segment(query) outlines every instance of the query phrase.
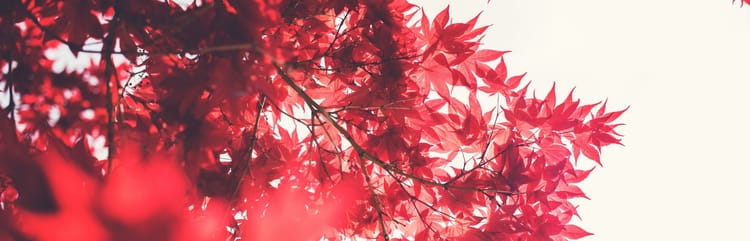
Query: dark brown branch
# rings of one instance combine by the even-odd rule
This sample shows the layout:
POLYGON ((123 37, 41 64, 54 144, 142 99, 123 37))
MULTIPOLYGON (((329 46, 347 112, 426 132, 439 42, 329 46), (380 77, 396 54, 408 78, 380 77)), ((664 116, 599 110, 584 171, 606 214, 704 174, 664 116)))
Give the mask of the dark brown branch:
MULTIPOLYGON (((313 117, 318 120, 321 124, 320 125, 325 135, 332 144, 334 147, 337 153, 336 157, 339 161, 339 170, 343 172, 343 160, 340 155, 344 152, 334 143, 333 135, 332 137, 331 133, 322 125, 326 124, 320 118, 319 116, 315 114, 317 112, 312 112, 312 114, 311 118, 314 118, 313 117)), ((318 142, 318 146, 321 147, 319 144, 318 142)))
MULTIPOLYGON (((105 69, 104 76, 106 88, 106 97, 107 99, 106 104, 108 120, 107 131, 107 143, 108 147, 107 162, 107 174, 111 173, 115 151, 115 124, 114 113, 113 92, 118 92, 119 86, 118 75, 111 56, 115 48, 115 40, 114 33, 116 29, 118 18, 118 3, 116 0, 115 3, 113 18, 109 24, 111 26, 107 35, 104 39, 102 48, 103 52, 102 60, 105 62, 105 69), (112 79, 115 79, 115 90, 112 90, 112 79)), ((75 47, 68 42, 65 42, 71 49, 75 47)), ((41 24, 37 25, 42 28, 41 24)), ((120 98, 118 96, 118 103, 120 98)))
POLYGON ((9 103, 7 109, 9 111, 10 121, 11 127, 14 133, 13 137, 11 139, 15 142, 19 140, 16 134, 17 130, 15 112, 14 88, 14 84, 12 62, 13 62, 12 49, 8 51, 7 64, 8 65, 7 69, 6 80, 7 82, 5 87, 9 94, 9 103))
MULTIPOLYGON (((444 184, 449 185, 470 173, 471 173, 481 168, 485 165, 489 163, 491 159, 486 161, 483 157, 478 164, 471 168, 471 169, 467 170, 464 168, 462 168, 460 173, 455 176, 444 184)), ((498 153, 495 155, 497 156, 501 155, 508 151, 513 145, 506 145, 506 147, 498 153)))
POLYGON ((378 217, 381 228, 381 233, 385 241, 389 241, 389 237, 386 229, 384 217, 384 213, 380 206, 380 201, 374 190, 374 188, 372 185, 370 176, 367 170, 366 165, 364 161, 364 158, 361 154, 358 159, 360 160, 361 169, 365 176, 366 181, 371 195, 371 199, 373 203, 373 207, 377 210, 378 217))
MULTIPOLYGON (((60 35, 43 25, 41 23, 37 17, 26 8, 24 6, 23 10, 23 14, 28 18, 45 34, 50 36, 54 39, 59 41, 63 43, 69 47, 71 51, 75 52, 79 51, 83 51, 82 50, 81 46, 76 45, 62 38, 60 35)), ((21 4, 23 3, 18 2, 21 4)))
POLYGON ((253 151, 257 142, 257 133, 261 115, 265 106, 266 96, 262 93, 258 102, 257 111, 255 119, 255 123, 253 125, 253 129, 251 133, 252 138, 244 158, 242 158, 242 165, 240 165, 240 169, 237 173, 237 180, 233 183, 234 187, 230 199, 236 198, 239 194, 240 189, 244 181, 244 177, 250 172, 253 151))
POLYGON ((344 23, 344 22, 347 18, 348 17, 351 10, 348 10, 344 16, 341 20, 341 22, 340 22, 333 39, 326 50, 326 51, 323 52, 324 56, 328 55, 328 53, 332 50, 333 46, 341 35, 341 28, 343 27, 344 23))
POLYGON ((398 174, 409 178, 415 181, 426 185, 443 187, 444 189, 452 188, 460 190, 477 191, 486 191, 505 194, 509 195, 518 194, 517 192, 513 192, 493 189, 485 189, 473 187, 450 185, 447 183, 442 183, 422 178, 398 168, 393 168, 384 161, 366 151, 360 144, 356 142, 352 136, 340 125, 336 121, 329 113, 301 89, 286 73, 275 60, 274 65, 278 73, 282 78, 297 94, 301 96, 308 106, 314 111, 318 111, 351 145, 360 156, 371 161, 378 166, 398 174))
POLYGON ((404 192, 409 196, 412 201, 416 200, 430 209, 440 214, 448 217, 452 219, 455 219, 455 217, 436 208, 432 205, 420 199, 414 194, 412 194, 404 187, 405 183, 394 175, 392 172, 386 169, 386 171, 399 185, 404 192))
POLYGON ((405 99, 401 100, 398 100, 385 104, 378 106, 361 106, 357 105, 337 106, 326 106, 322 108, 329 109, 336 109, 328 112, 334 114, 344 111, 349 110, 363 110, 367 111, 374 110, 412 110, 412 108, 408 107, 392 106, 398 103, 414 100, 412 99, 405 99))
MULTIPOLYGON (((310 148, 312 148, 316 145, 321 149, 326 150, 325 147, 321 146, 319 142, 317 141, 315 133, 315 119, 316 115, 315 112, 311 111, 310 122, 309 131, 310 129, 310 148)), ((334 181, 327 168, 326 165, 323 160, 323 154, 320 152, 318 152, 318 161, 320 166, 324 173, 328 178, 329 180, 334 181)), ((340 163, 341 163, 340 153, 335 153, 339 159, 340 163)))

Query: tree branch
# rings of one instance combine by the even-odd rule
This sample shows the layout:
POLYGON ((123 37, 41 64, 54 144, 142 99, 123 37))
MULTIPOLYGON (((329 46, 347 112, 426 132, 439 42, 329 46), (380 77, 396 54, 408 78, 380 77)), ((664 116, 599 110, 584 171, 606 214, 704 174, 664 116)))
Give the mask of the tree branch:
MULTIPOLYGON (((104 74, 106 89, 106 104, 108 120, 107 131, 107 142, 108 146, 107 163, 107 174, 111 173, 115 151, 115 124, 114 113, 113 92, 119 92, 119 84, 118 75, 111 56, 115 48, 115 39, 114 34, 119 16, 118 15, 118 0, 113 3, 115 4, 113 18, 109 24, 110 27, 107 35, 104 39, 102 48, 103 54, 102 59, 105 63, 105 70, 104 74), (112 79, 115 79, 115 90, 112 90, 112 79)), ((63 41, 58 35, 58 39, 67 44, 70 48, 74 48, 70 43, 63 41)), ((41 28, 42 28, 41 24, 36 24, 41 28)))
POLYGON ((519 194, 516 192, 492 189, 485 189, 473 187, 450 185, 450 183, 442 183, 422 178, 398 168, 391 167, 385 162, 374 156, 368 152, 358 143, 354 139, 341 125, 337 123, 330 113, 325 111, 325 109, 316 102, 288 76, 278 63, 274 61, 273 63, 278 73, 282 78, 296 93, 300 95, 307 104, 307 105, 311 107, 312 111, 316 111, 322 115, 351 145, 360 156, 371 161, 375 164, 383 168, 411 179, 422 184, 433 186, 439 186, 446 189, 453 188, 460 190, 479 191, 485 191, 499 193, 508 195, 519 194))
POLYGON ((13 70, 12 62, 13 62, 12 50, 9 50, 7 60, 7 71, 6 78, 7 82, 5 87, 9 94, 9 103, 7 108, 9 111, 11 126, 14 133, 12 138, 13 142, 18 141, 18 135, 16 134, 17 130, 15 112, 14 88, 14 81, 12 72, 13 70))
POLYGON ((368 187, 370 192, 373 205, 377 212, 379 221, 381 228, 381 233, 385 241, 389 241, 389 237, 387 233, 385 222, 383 215, 384 213, 380 206, 380 201, 374 190, 372 185, 370 176, 366 169, 366 165, 364 159, 361 154, 359 158, 360 161, 361 169, 365 176, 368 187))
POLYGON ((242 160, 244 165, 240 165, 240 169, 237 173, 237 180, 233 184, 234 186, 232 191, 232 195, 230 196, 230 200, 236 198, 239 194, 240 189, 244 181, 244 177, 246 176, 250 169, 254 148, 257 142, 257 133, 261 115, 264 105, 265 107, 266 96, 263 94, 261 94, 257 107, 257 112, 255 118, 255 122, 253 125, 253 129, 251 134, 252 138, 244 158, 242 160))

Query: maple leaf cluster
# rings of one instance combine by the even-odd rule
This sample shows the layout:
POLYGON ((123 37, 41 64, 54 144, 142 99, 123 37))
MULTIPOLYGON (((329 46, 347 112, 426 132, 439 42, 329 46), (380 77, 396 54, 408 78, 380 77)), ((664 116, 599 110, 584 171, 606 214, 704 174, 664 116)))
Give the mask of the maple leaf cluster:
POLYGON ((581 155, 600 164, 601 147, 620 143, 616 120, 625 110, 607 112, 606 103, 582 104, 571 93, 559 103, 554 86, 542 99, 528 93, 528 85, 522 86, 524 74, 511 75, 506 68, 503 51, 480 49, 480 41, 488 26, 476 26, 478 16, 464 23, 451 23, 448 7, 431 20, 418 7, 403 0, 281 0, 275 1, 205 0, 183 5, 171 0, 93 1, 11 0, 0 3, 0 62, 3 91, 0 146, 0 240, 338 240, 361 239, 394 240, 558 240, 577 239, 591 234, 569 221, 577 214, 572 199, 587 197, 577 185, 593 171, 577 169, 573 162, 581 155), (69 66, 70 59, 83 63, 81 67, 69 66))

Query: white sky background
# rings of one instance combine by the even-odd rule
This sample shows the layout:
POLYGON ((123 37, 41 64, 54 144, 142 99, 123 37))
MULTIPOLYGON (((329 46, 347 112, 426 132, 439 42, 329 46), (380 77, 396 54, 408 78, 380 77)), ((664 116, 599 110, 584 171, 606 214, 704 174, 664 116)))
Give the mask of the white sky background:
MULTIPOLYGON (((652 240, 750 240, 749 226, 750 208, 750 156, 750 105, 748 89, 750 85, 750 6, 741 7, 730 0, 640 0, 618 1, 588 0, 492 0, 489 4, 482 0, 451 2, 451 15, 455 21, 465 21, 484 9, 480 23, 492 24, 484 40, 486 48, 514 51, 505 56, 511 74, 529 72, 525 79, 532 80, 537 93, 546 93, 554 80, 563 98, 572 87, 576 86, 576 96, 589 104, 609 97, 609 109, 614 110, 632 106, 619 120, 627 125, 619 128, 626 146, 609 146, 603 150, 602 160, 605 168, 598 168, 581 186, 592 200, 578 200, 579 210, 583 220, 577 223, 596 235, 581 239, 585 241, 652 240)), ((451 1, 428 0, 424 9, 431 19, 451 1)))

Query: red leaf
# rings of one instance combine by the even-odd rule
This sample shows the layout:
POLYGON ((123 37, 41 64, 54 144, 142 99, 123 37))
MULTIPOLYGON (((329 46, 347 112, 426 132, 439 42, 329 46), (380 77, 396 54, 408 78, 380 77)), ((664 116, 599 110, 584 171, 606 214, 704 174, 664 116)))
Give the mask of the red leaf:
POLYGON ((441 32, 440 39, 445 40, 449 40, 454 39, 463 34, 469 27, 467 24, 460 23, 456 23, 448 26, 441 32))
POLYGON ((620 144, 620 139, 615 138, 611 135, 603 133, 595 133, 591 135, 591 136, 593 144, 594 144, 598 147, 605 146, 611 144, 620 144))
POLYGON ((603 104, 599 109, 596 114, 597 118, 599 116, 603 116, 604 114, 606 109, 606 105, 608 100, 605 100, 603 104))
POLYGON ((435 62, 441 65, 446 67, 450 67, 450 66, 446 57, 444 54, 441 53, 436 55, 433 58, 435 62))
POLYGON ((505 54, 510 52, 512 51, 500 51, 494 50, 482 49, 473 54, 473 58, 479 61, 484 62, 488 62, 496 60, 501 57, 505 54))
POLYGON ((600 104, 602 102, 597 102, 597 103, 580 106, 576 111, 575 113, 576 113, 577 118, 581 118, 581 119, 586 117, 596 105, 600 104))
POLYGON ((449 99, 451 98, 450 91, 448 88, 447 83, 443 82, 433 82, 432 86, 434 89, 438 94, 440 96, 444 99, 449 99))
POLYGON ((553 109, 556 105, 556 100, 555 87, 556 83, 553 82, 553 85, 547 95, 544 100, 545 105, 549 110, 553 109))
POLYGON ((449 10, 450 6, 449 5, 444 9, 438 13, 434 19, 432 25, 433 31, 437 33, 441 33, 444 28, 445 30, 445 27, 449 19, 449 10))
POLYGON ((606 116, 607 116, 606 122, 608 123, 613 121, 620 117, 624 112, 628 110, 630 106, 629 106, 624 109, 619 111, 611 112, 605 115, 606 116))
POLYGON ((575 225, 565 225, 561 234, 566 237, 568 238, 575 239, 579 239, 588 236, 593 235, 593 233, 590 233, 575 225))
MULTIPOLYGON (((497 75, 497 79, 502 82, 505 82, 505 81, 507 77, 507 70, 506 65, 504 61, 504 58, 501 58, 500 61, 494 70, 497 75)), ((506 86, 513 86, 506 82, 506 86)), ((515 87, 510 87, 513 88, 515 87)))
POLYGON ((571 153, 565 146, 558 144, 552 144, 554 145, 543 146, 540 150, 541 153, 546 156, 546 158, 550 164, 555 164, 562 161, 567 161, 571 153))
POLYGON ((602 165, 600 161, 599 150, 598 152, 597 148, 591 145, 585 144, 587 145, 581 145, 580 147, 583 154, 588 158, 596 162, 601 166, 602 165))
POLYGON ((520 84, 521 81, 526 74, 527 73, 523 73, 523 74, 511 77, 506 81, 506 87, 507 85, 509 89, 513 89, 517 88, 520 84))
POLYGON ((582 190, 578 187, 573 185, 562 184, 554 191, 556 191, 558 195, 566 199, 572 198, 581 197, 588 199, 589 199, 582 190))
POLYGON ((487 30, 489 26, 484 26, 473 30, 468 33, 465 34, 458 39, 459 40, 468 41, 466 40, 471 40, 482 34, 487 30))
MULTIPOLYGON (((95 179, 87 175, 61 156, 57 149, 51 149, 42 155, 45 177, 40 178, 49 180, 55 199, 59 207, 59 211, 52 213, 38 213, 19 209, 18 218, 24 221, 19 230, 30 237, 40 240, 69 240, 96 241, 105 240, 107 235, 102 224, 97 221, 96 214, 92 211, 99 184, 95 179)), ((25 190, 21 189, 22 199, 25 190)))
POLYGON ((436 111, 441 108, 446 104, 449 102, 445 99, 433 99, 426 102, 425 101, 425 106, 431 110, 434 111, 436 111))
POLYGON ((472 87, 475 85, 472 85, 462 73, 457 70, 453 69, 451 69, 452 79, 452 84, 455 86, 463 86, 472 87))
POLYGON ((570 174, 570 178, 566 178, 566 182, 571 183, 578 183, 586 179, 589 175, 595 168, 595 167, 588 170, 572 170, 572 174, 570 174))
POLYGON ((431 39, 431 35, 432 33, 430 30, 430 26, 429 21, 423 9, 422 8, 421 26, 421 30, 422 34, 425 34, 426 39, 429 40, 431 39))

